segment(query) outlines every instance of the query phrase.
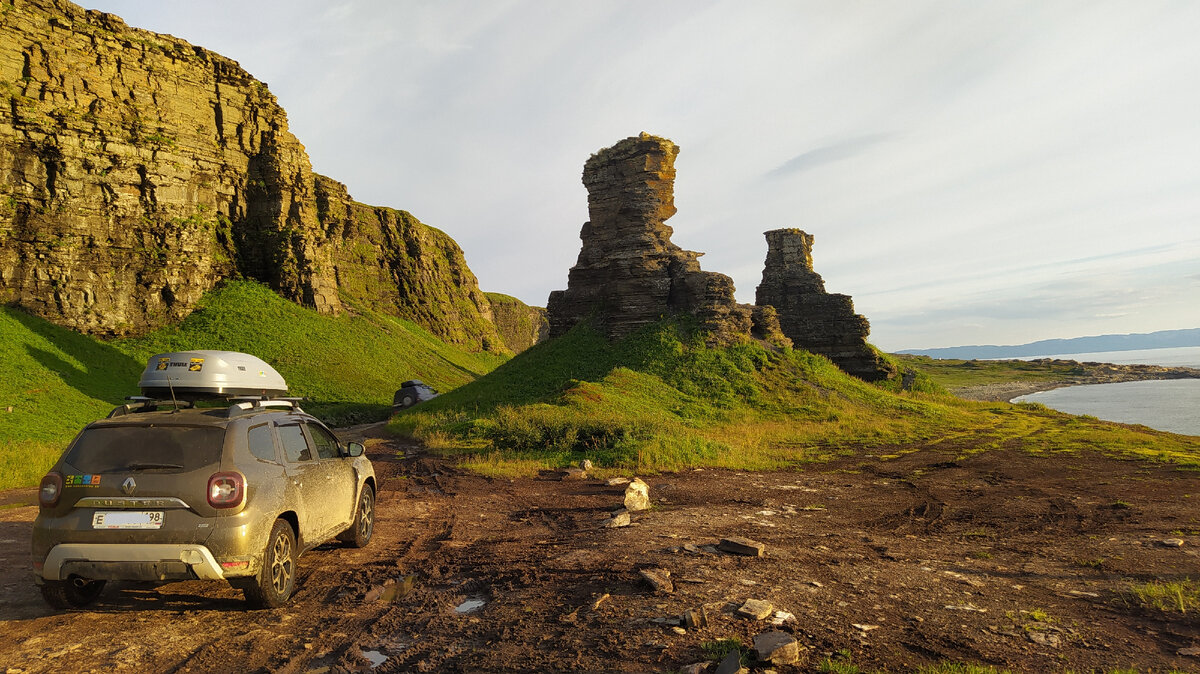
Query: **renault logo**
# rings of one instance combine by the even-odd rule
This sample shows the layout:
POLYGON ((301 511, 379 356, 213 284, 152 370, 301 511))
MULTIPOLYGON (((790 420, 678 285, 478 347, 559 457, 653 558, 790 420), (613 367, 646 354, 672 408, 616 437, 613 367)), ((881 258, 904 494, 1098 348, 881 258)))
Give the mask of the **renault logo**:
POLYGON ((121 488, 123 492, 127 495, 132 495, 136 488, 136 483, 133 477, 129 477, 122 483, 121 488))

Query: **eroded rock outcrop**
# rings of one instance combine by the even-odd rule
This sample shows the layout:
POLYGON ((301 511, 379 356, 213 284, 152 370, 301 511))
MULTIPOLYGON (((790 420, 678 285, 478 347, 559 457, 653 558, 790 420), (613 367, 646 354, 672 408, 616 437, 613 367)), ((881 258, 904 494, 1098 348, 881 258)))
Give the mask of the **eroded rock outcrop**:
POLYGON ((488 292, 486 294, 491 306, 494 323, 505 344, 510 350, 519 353, 547 339, 549 334, 549 325, 545 308, 528 305, 516 298, 504 294, 488 292))
POLYGON ((683 250, 669 240, 673 230, 664 222, 677 212, 673 202, 674 162, 680 148, 669 140, 643 133, 596 153, 584 165, 583 182, 588 191, 589 220, 581 230, 582 248, 576 265, 570 270, 567 290, 552 292, 547 306, 551 337, 561 335, 581 321, 594 316, 598 327, 610 337, 622 337, 671 313, 692 313, 711 334, 713 343, 726 344, 748 339, 754 328, 761 334, 773 336, 769 316, 759 313, 764 322, 755 327, 753 307, 735 302, 733 279, 720 273, 701 271, 697 258, 702 254, 683 250))
POLYGON ((784 334, 791 339, 795 346, 828 357, 844 371, 867 381, 875 381, 895 376, 896 372, 868 345, 869 323, 865 317, 854 312, 852 298, 847 295, 826 293, 822 277, 813 270, 812 252, 813 236, 798 229, 789 229, 766 231, 768 247, 762 281, 756 291, 756 305, 774 307, 784 334))
POLYGON ((288 130, 286 114, 266 87, 231 60, 175 38, 130 27, 114 15, 84 9, 63 0, 19 0, 0 11, 0 302, 14 303, 55 323, 99 335, 137 334, 187 316, 200 296, 224 278, 239 276, 262 281, 286 297, 330 314, 339 312, 345 296, 391 314, 413 319, 439 336, 469 348, 503 348, 488 315, 488 304, 454 241, 401 212, 357 204, 313 174, 305 149, 288 130))

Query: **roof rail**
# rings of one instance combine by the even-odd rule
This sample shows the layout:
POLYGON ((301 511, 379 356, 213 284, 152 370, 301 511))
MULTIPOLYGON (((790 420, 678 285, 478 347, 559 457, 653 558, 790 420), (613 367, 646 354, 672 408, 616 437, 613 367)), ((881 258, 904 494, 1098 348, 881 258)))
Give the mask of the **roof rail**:
POLYGON ((268 399, 260 397, 252 398, 238 398, 239 402, 235 402, 227 408, 227 417, 231 418, 245 414, 251 413, 269 408, 284 408, 295 411, 302 411, 298 405, 302 398, 274 398, 268 399))
POLYGON ((155 411, 161 406, 169 406, 175 409, 193 408, 193 402, 189 400, 181 400, 175 401, 158 399, 141 396, 126 396, 129 403, 115 407, 105 418, 112 418, 134 413, 155 411))

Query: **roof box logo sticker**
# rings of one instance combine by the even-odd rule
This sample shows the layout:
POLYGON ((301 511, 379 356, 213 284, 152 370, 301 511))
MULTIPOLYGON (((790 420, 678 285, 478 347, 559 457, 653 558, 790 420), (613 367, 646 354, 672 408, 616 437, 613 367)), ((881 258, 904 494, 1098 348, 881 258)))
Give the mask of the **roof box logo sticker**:
POLYGON ((156 370, 165 370, 169 367, 170 361, 170 357, 160 357, 157 362, 156 370))
POLYGON ((202 371, 203 366, 205 358, 191 358, 188 368, 188 372, 198 372, 202 371))

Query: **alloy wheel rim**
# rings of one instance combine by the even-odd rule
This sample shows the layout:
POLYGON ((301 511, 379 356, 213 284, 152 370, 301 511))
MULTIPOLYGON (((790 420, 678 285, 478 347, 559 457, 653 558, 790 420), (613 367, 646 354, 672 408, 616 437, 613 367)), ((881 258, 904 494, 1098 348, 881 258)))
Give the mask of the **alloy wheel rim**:
POLYGON ((360 533, 364 538, 371 533, 373 525, 373 499, 366 493, 364 493, 360 507, 362 515, 360 519, 360 533))
POLYGON ((290 583, 292 562, 291 557, 291 547, 290 540, 285 536, 279 536, 276 541, 273 550, 271 571, 273 587, 277 593, 283 594, 290 583))

